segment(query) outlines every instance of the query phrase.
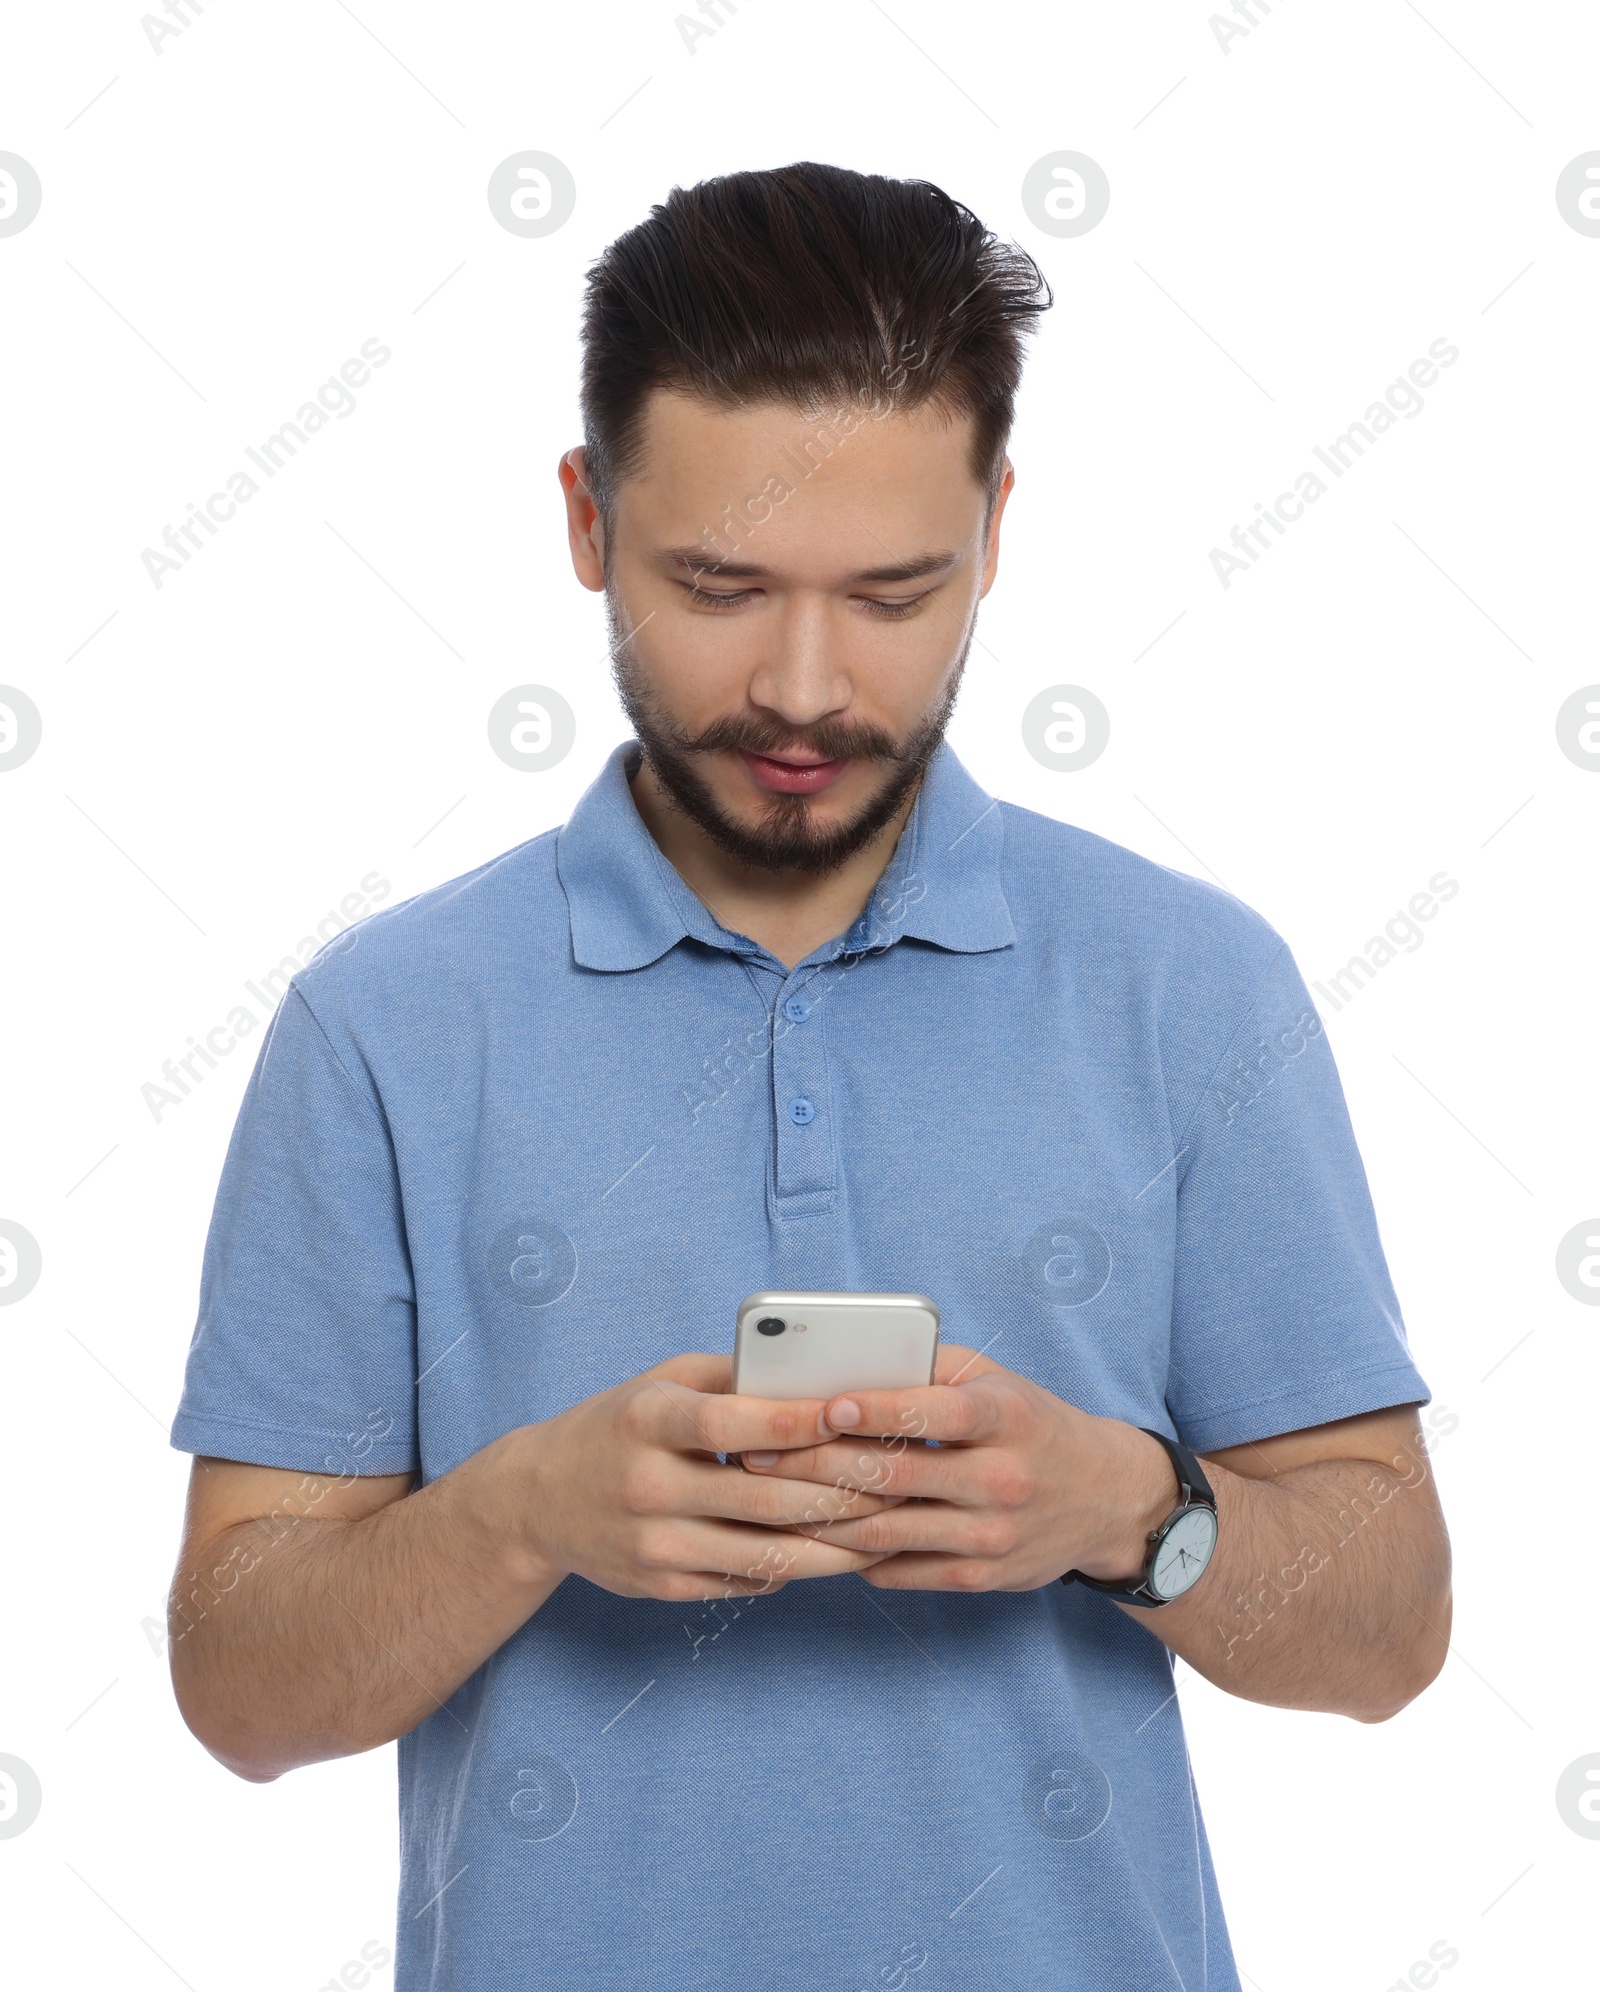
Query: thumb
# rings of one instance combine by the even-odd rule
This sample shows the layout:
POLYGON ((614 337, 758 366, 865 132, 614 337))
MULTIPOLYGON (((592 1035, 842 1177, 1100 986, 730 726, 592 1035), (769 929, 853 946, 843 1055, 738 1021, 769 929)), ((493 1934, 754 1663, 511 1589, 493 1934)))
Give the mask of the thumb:
POLYGON ((986 1356, 964 1345, 941 1341, 937 1350, 933 1382, 939 1384, 966 1383, 985 1376, 1005 1373, 1002 1365, 995 1363, 986 1356))
POLYGON ((732 1356, 701 1353, 680 1353, 641 1373, 646 1376, 679 1383, 701 1392, 727 1394, 731 1386, 732 1356))

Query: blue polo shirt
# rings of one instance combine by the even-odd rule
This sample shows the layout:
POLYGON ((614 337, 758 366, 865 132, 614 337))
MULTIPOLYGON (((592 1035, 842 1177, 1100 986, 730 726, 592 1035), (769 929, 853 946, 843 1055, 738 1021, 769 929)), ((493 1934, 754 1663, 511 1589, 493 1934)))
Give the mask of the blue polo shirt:
MULTIPOLYGON (((512 1427, 544 1419, 679 1352, 731 1350, 736 1303, 756 1288, 912 1289, 937 1299, 944 1331, 1079 1406, 1214 1449, 1430 1396, 1411 1359, 1328 1042, 1279 935, 1233 897, 1071 826, 989 798, 943 744, 873 900, 856 924, 793 969, 715 919, 662 856, 631 801, 629 742, 614 751, 567 824, 348 930, 296 975, 263 1041, 222 1172, 174 1446, 303 1471, 443 1475, 512 1427)), ((575 1575, 399 1748, 402 1857, 397 1992, 663 1986, 820 1992, 892 1987, 1238 1992, 1167 1651, 1146 1625, 1079 1585, 983 1594, 875 1590, 852 1573, 704 1606, 617 1597, 575 1575)))

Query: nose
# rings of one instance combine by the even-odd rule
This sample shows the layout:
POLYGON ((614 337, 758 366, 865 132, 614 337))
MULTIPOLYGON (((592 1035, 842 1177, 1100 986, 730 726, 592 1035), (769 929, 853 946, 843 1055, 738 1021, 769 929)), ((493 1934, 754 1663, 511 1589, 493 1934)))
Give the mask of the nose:
POLYGON ((828 603, 796 591, 777 604, 776 613, 764 619, 762 651, 747 691, 753 704, 775 714, 797 729, 846 711, 853 700, 853 686, 832 627, 828 603))

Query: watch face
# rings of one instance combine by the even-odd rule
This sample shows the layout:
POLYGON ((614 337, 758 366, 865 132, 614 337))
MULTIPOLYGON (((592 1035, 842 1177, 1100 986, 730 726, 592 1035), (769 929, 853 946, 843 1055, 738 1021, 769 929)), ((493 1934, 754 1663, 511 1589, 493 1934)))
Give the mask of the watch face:
POLYGON ((1149 1582, 1150 1588, 1165 1600, 1175 1598, 1193 1585, 1206 1568, 1217 1540, 1217 1521, 1212 1509, 1202 1506, 1194 1506, 1184 1511, 1168 1528, 1157 1549, 1149 1582))

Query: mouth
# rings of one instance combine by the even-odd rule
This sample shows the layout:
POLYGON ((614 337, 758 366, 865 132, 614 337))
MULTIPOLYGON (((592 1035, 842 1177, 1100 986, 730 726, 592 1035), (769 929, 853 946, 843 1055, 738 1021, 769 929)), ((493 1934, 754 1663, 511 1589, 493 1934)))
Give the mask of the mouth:
POLYGON ((811 757, 769 755, 740 750, 740 758, 752 780, 757 786, 771 793, 795 795, 811 795, 820 793, 831 787, 850 764, 847 758, 822 759, 811 757))

